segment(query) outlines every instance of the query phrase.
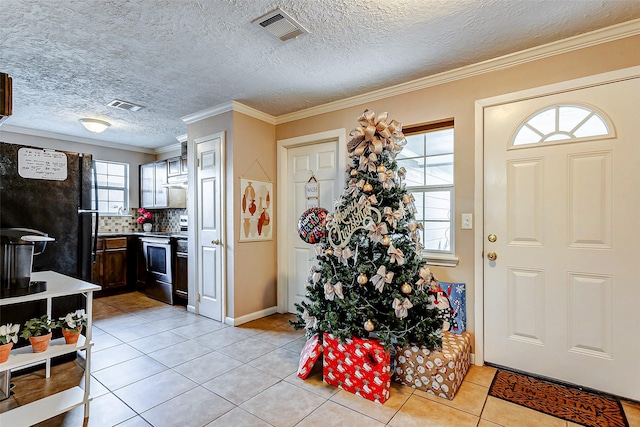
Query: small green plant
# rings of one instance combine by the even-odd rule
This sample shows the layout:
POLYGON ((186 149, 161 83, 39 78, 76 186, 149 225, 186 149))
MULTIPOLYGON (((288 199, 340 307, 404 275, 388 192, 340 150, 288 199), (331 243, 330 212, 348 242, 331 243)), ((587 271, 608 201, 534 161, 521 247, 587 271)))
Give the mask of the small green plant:
POLYGON ((54 325, 46 314, 38 318, 33 318, 27 321, 26 321, 21 337, 27 339, 30 337, 34 336, 34 337, 46 335, 49 333, 54 325))
POLYGON ((78 329, 83 326, 86 326, 88 317, 84 309, 80 309, 73 312, 69 313, 64 317, 59 318, 59 321, 56 322, 54 326, 64 329, 70 330, 74 330, 78 329))
POLYGON ((5 325, 0 326, 0 345, 7 344, 10 342, 17 343, 20 326, 19 324, 14 325, 10 323, 5 325))

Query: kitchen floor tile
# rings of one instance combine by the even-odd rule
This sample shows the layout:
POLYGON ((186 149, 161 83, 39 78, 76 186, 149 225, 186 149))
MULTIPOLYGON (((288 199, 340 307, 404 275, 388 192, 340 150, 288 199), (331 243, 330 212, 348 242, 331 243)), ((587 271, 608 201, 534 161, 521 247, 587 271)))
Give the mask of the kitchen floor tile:
POLYGON ((299 361, 299 354, 290 351, 282 348, 279 348, 255 359, 249 362, 248 364, 264 371, 279 378, 285 378, 293 373, 297 372, 299 361))
POLYGON ((235 408, 233 404, 216 395, 210 391, 202 387, 198 387, 188 391, 149 410, 141 414, 142 417, 155 427, 200 427, 212 421, 235 408))
POLYGON ((305 335, 303 333, 303 335, 297 338, 293 341, 283 346, 285 349, 296 352, 296 353, 300 354, 303 348, 307 341, 307 339, 305 335))
POLYGON ((114 336, 108 333, 104 332, 102 334, 96 335, 92 332, 92 340, 94 344, 92 352, 96 352, 118 345, 124 344, 124 342, 118 339, 114 336))
POLYGON ((203 345, 216 350, 247 338, 250 336, 245 331, 240 328, 232 327, 226 327, 204 335, 194 338, 195 341, 203 345))
POLYGON ((123 328, 116 330, 111 331, 110 334, 123 341, 127 342, 132 341, 143 338, 160 333, 166 330, 156 325, 152 322, 146 322, 139 325, 130 327, 123 328))
POLYGON ((127 328, 140 325, 148 322, 148 321, 138 316, 130 314, 127 314, 119 316, 105 319, 101 320, 95 320, 95 325, 106 332, 110 333, 110 332, 119 330, 120 329, 127 328))
POLYGON ((246 365, 242 365, 203 384, 203 386, 235 404, 239 405, 249 399, 280 381, 280 379, 256 368, 246 365))
POLYGON ((536 427, 540 426, 551 427, 566 427, 566 421, 549 415, 490 396, 488 396, 481 418, 506 427, 536 427))
POLYGON ((188 340, 173 346, 166 347, 166 348, 147 354, 161 363, 170 367, 173 367, 198 357, 211 351, 208 347, 203 346, 192 340, 188 340))
POLYGON ((429 400, 414 394, 408 400, 391 420, 388 426, 401 427, 439 427, 444 426, 467 427, 476 427, 479 421, 479 417, 470 414, 429 400))
POLYGON ((136 417, 130 419, 122 423, 118 424, 117 423, 117 427, 150 427, 151 425, 145 420, 140 416, 136 416, 136 417))
POLYGON ((280 347, 288 344, 304 335, 301 331, 295 331, 292 327, 286 326, 282 326, 274 329, 268 330, 258 334, 254 335, 253 338, 265 341, 278 347, 280 347))
POLYGON ((449 400, 421 390, 415 390, 414 394, 431 400, 435 402, 479 416, 483 409, 488 393, 489 388, 465 381, 463 382, 455 395, 453 400, 449 400))
POLYGON ((392 383, 390 391, 390 398, 383 404, 379 404, 343 390, 339 390, 336 394, 332 396, 330 400, 373 418, 383 423, 387 423, 405 403, 413 393, 413 389, 398 384, 392 383))
POLYGON ((155 334, 129 342, 128 344, 142 352, 149 353, 175 345, 177 345, 188 340, 187 338, 169 331, 164 331, 159 333, 155 334))
POLYGON ((278 347, 266 342, 252 338, 248 338, 241 341, 239 341, 217 350, 242 362, 248 362, 272 351, 278 347))
POLYGON ((271 427, 271 425, 249 413, 238 407, 220 417, 204 427, 231 427, 229 426, 238 427, 271 427))
POLYGON ((145 355, 118 364, 93 373, 94 377, 107 388, 112 391, 116 390, 120 388, 168 369, 168 367, 145 355))
POLYGON ((385 424, 368 417, 361 413, 348 408, 331 401, 327 401, 296 425, 298 427, 314 427, 337 426, 349 426, 353 427, 362 426, 372 427, 385 426, 385 424))
POLYGON ((157 405, 173 398, 197 386, 197 384, 181 375, 171 370, 167 370, 124 387, 115 391, 114 394, 139 414, 157 405))
POLYGON ((191 323, 191 324, 172 329, 172 332, 189 338, 194 338, 228 327, 228 326, 216 321, 210 320, 202 320, 202 321, 191 323))
POLYGON ((304 390, 286 382, 280 382, 240 405, 241 408, 277 427, 286 427, 295 425, 323 404, 326 400, 318 395, 304 390))
POLYGON ((298 377, 296 372, 285 378, 285 381, 318 395, 327 399, 331 398, 335 394, 341 390, 328 384, 323 381, 322 368, 318 372, 312 371, 308 377, 304 380, 298 377))
POLYGON ((123 344, 115 346, 99 351, 92 352, 91 365, 92 372, 94 372, 143 355, 141 352, 126 344, 123 344))
POLYGON ((498 370, 492 367, 471 365, 464 379, 466 381, 480 385, 486 387, 490 387, 496 372, 498 370))
POLYGON ((214 378, 238 367, 243 363, 224 354, 213 351, 204 355, 174 367, 173 370, 200 384, 202 384, 214 378))

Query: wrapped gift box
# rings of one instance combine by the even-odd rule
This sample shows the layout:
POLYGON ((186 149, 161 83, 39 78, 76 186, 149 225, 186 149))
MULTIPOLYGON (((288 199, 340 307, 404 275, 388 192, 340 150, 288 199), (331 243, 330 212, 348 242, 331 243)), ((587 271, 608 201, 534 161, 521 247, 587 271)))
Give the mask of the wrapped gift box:
POLYGON ((438 282, 438 287, 436 294, 436 299, 435 304, 439 311, 438 317, 442 319, 443 323, 443 331, 449 331, 458 334, 460 334, 466 331, 466 304, 465 283, 458 283, 438 282))
POLYGON ((297 375, 302 379, 306 379, 318 359, 321 355, 323 351, 322 343, 319 334, 315 334, 307 341, 301 352, 297 375))
POLYGON ((389 397, 390 381, 391 377, 390 368, 390 352, 384 350, 383 346, 376 340, 370 339, 352 338, 343 343, 331 335, 325 333, 323 348, 323 376, 326 383, 337 387, 378 403, 384 403, 389 397))
POLYGON ((470 334, 466 332, 459 335, 448 332, 443 332, 442 349, 430 350, 424 347, 410 346, 402 348, 397 347, 394 359, 395 365, 393 380, 397 382, 450 400, 454 397, 462 382, 470 366, 471 342, 470 334))

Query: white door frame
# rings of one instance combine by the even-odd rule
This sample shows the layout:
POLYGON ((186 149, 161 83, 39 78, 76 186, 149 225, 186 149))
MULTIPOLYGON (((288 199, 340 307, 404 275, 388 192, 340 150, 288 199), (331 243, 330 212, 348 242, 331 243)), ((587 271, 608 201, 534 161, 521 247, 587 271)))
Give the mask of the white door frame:
POLYGON ((475 169, 474 208, 477 226, 474 233, 474 269, 475 297, 474 306, 475 314, 474 318, 475 324, 475 343, 474 364, 479 365, 484 365, 484 240, 485 236, 484 221, 484 109, 492 106, 575 90, 640 76, 640 66, 637 66, 614 71, 525 90, 478 100, 475 103, 475 169))
MULTIPOLYGON (((197 191, 197 157, 196 144, 220 137, 220 186, 222 205, 220 209, 220 221, 222 230, 227 230, 226 221, 226 189, 225 185, 226 161, 226 133, 220 132, 193 139, 187 141, 188 155, 188 220, 190 225, 188 229, 188 252, 193 255, 188 258, 188 301, 187 310, 196 314, 200 314, 200 304, 196 297, 200 291, 199 274, 200 266, 198 262, 199 235, 196 231, 197 220, 195 216, 198 208, 197 191)), ((231 233, 225 232, 223 243, 223 249, 221 253, 221 265, 222 269, 221 276, 221 316, 223 323, 226 318, 227 308, 227 261, 226 254, 228 246, 227 241, 233 237, 233 229, 231 233)))
POLYGON ((296 225, 287 223, 287 208, 289 199, 286 188, 288 173, 288 149, 306 145, 311 145, 338 139, 337 148, 337 171, 344 171, 346 166, 346 128, 341 128, 277 141, 277 206, 276 210, 277 222, 277 281, 277 306, 279 314, 288 312, 288 282, 286 276, 288 272, 288 253, 290 249, 287 239, 287 229, 296 225))

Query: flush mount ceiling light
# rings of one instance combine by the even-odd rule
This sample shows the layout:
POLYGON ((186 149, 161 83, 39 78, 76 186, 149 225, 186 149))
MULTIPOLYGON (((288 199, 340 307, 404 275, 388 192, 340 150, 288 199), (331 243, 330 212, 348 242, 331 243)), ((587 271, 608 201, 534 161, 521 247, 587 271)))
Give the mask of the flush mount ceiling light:
POLYGON ((83 118, 79 120, 84 127, 91 132, 96 133, 101 133, 105 131, 111 124, 105 121, 97 119, 83 118))

